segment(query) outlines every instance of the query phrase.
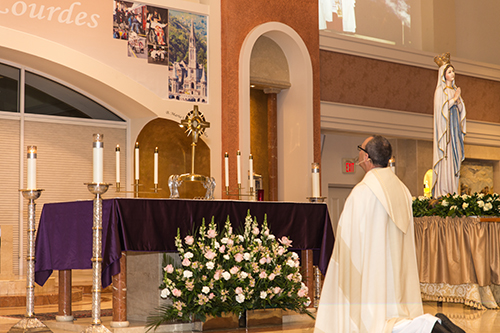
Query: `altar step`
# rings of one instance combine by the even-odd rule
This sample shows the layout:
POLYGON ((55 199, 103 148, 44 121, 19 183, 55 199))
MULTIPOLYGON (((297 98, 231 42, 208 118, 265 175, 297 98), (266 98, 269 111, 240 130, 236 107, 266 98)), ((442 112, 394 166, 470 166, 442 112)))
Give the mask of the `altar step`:
MULTIPOLYGON (((302 329, 309 332, 314 326, 315 320, 306 315, 293 312, 288 312, 283 315, 283 325, 270 326, 262 327, 236 329, 235 331, 248 332, 270 332, 274 331, 279 332, 289 330, 292 332, 302 332, 302 329)), ((49 328, 55 332, 81 332, 92 324, 91 318, 85 318, 72 322, 64 322, 48 321, 44 322, 49 328)), ((110 325, 112 317, 101 317, 104 326, 114 333, 144 333, 146 323, 141 321, 130 321, 130 325, 128 327, 112 328, 110 325)), ((184 332, 193 332, 193 324, 189 323, 185 323, 183 324, 172 324, 162 325, 155 330, 155 333, 184 332)), ((309 309, 315 315, 316 313, 316 309, 309 309)), ((231 330, 220 330, 220 332, 228 332, 231 330)))
MULTIPOLYGON (((26 306, 26 279, 22 278, 5 280, 0 280, 0 308, 7 307, 22 307, 26 306)), ((34 294, 35 294, 34 305, 37 306, 43 305, 58 304, 59 300, 57 278, 51 277, 46 282, 43 287, 36 284, 34 294)), ((86 279, 74 281, 77 283, 72 287, 72 302, 76 302, 81 301, 84 294, 91 294, 92 290, 92 282, 90 282, 86 279)), ((112 287, 110 286, 102 290, 102 293, 112 293, 112 287)))
MULTIPOLYGON (((12 279, 8 279, 0 280, 0 307, 19 307, 26 306, 26 278, 14 278, 12 279)), ((35 296, 34 303, 36 305, 58 304, 58 290, 57 283, 55 278, 49 278, 43 287, 36 284, 34 292, 35 296)), ((81 288, 73 288, 72 295, 73 299, 77 300, 81 300, 83 292, 81 288)))

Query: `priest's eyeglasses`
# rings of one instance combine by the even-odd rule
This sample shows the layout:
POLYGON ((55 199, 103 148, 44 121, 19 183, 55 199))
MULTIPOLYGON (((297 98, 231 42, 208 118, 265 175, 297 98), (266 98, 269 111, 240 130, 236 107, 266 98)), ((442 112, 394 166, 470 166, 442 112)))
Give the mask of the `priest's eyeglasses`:
POLYGON ((369 154, 365 149, 360 146, 362 145, 359 145, 357 146, 358 150, 363 151, 369 155, 369 154))

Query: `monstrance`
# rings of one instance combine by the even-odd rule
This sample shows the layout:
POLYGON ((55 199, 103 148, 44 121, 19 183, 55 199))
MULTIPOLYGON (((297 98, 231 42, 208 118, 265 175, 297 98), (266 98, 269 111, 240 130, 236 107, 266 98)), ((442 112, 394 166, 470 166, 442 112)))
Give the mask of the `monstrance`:
POLYGON ((185 118, 181 122, 180 126, 186 129, 187 134, 192 136, 192 141, 191 145, 192 149, 191 172, 189 173, 178 175, 171 175, 169 178, 170 198, 179 198, 178 188, 182 183, 184 181, 201 182, 206 190, 205 199, 213 199, 213 195, 216 184, 213 177, 195 174, 194 170, 195 166, 195 150, 198 139, 205 131, 205 129, 210 127, 210 123, 206 121, 204 116, 199 110, 196 104, 193 109, 194 110, 189 111, 185 118))

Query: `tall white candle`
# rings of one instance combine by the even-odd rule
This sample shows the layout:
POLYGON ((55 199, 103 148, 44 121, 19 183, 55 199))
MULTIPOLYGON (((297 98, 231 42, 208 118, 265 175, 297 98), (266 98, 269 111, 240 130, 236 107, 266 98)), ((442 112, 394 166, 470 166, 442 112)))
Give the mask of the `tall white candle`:
POLYGON ((36 189, 36 167, 37 151, 37 147, 35 146, 28 146, 27 149, 27 188, 28 190, 32 190, 36 189))
POLYGON ((103 134, 94 134, 93 136, 94 140, 93 145, 93 183, 103 183, 103 134))
POLYGON ((320 197, 320 181, 319 164, 317 163, 312 163, 312 197, 320 197))
POLYGON ((116 163, 116 183, 120 183, 120 147, 118 144, 115 149, 116 163))
POLYGON ((225 159, 225 186, 228 187, 229 187, 229 154, 226 152, 224 156, 225 156, 224 161, 225 159))
POLYGON ((250 154, 249 159, 249 177, 250 175, 249 186, 250 188, 254 188, 254 184, 253 169, 253 158, 252 154, 250 154))
POLYGON ((135 165, 135 180, 139 180, 139 146, 138 142, 136 142, 135 147, 135 153, 134 157, 135 165))
POLYGON ((158 184, 158 147, 156 147, 154 151, 154 184, 158 184))
POLYGON ((237 183, 240 184, 241 184, 241 153, 238 149, 237 154, 237 183))

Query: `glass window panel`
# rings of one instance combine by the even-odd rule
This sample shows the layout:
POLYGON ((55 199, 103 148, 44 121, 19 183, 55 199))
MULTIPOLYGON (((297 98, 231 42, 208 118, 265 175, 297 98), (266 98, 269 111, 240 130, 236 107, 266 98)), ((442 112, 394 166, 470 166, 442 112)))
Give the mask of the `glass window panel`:
POLYGON ((19 86, 20 70, 16 68, 6 65, 0 63, 0 111, 19 112, 19 86))
POLYGON ((123 119, 99 104, 81 94, 58 83, 38 75, 32 73, 26 72, 25 77, 25 113, 51 115, 58 116, 83 118, 118 121, 124 121, 123 119))

